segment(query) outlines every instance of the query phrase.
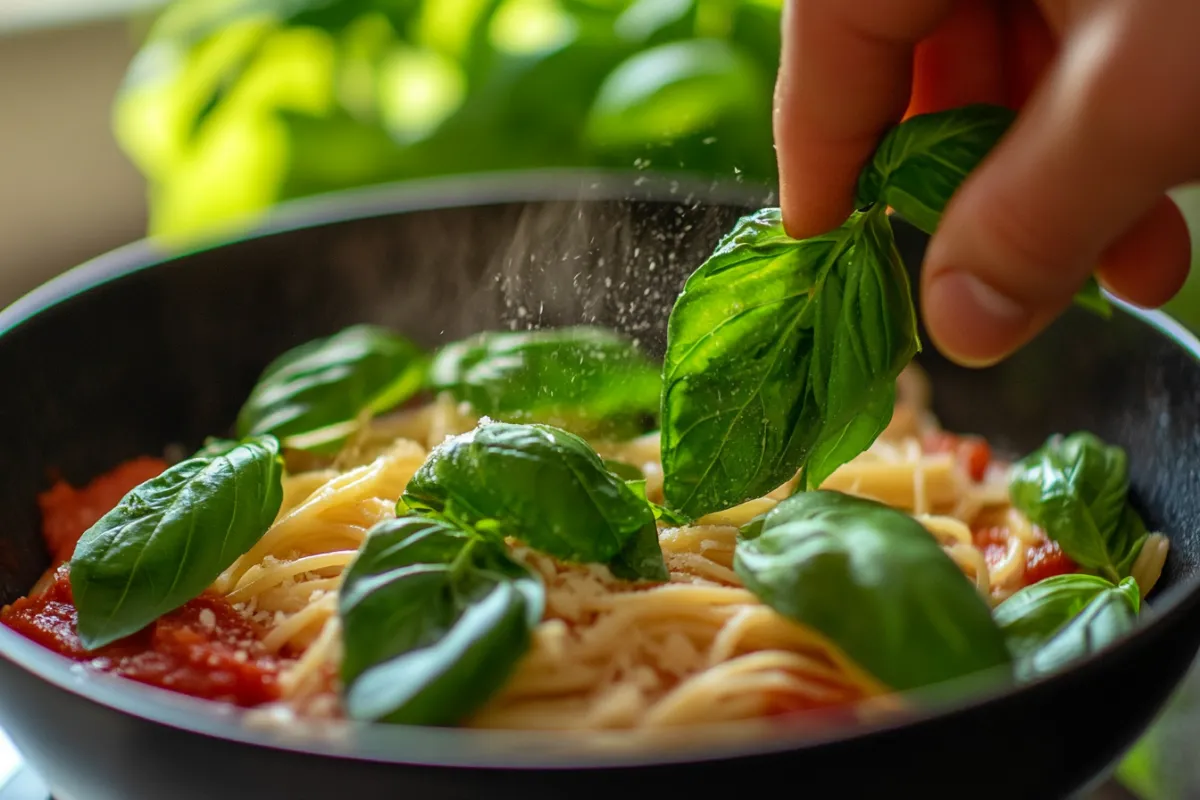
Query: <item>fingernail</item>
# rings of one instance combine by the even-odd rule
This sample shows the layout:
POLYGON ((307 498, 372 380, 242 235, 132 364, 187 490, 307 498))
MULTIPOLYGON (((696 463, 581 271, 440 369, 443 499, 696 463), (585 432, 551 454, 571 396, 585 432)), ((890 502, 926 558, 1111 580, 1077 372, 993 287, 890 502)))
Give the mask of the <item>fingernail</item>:
POLYGON ((1032 322, 1032 314, 1022 305, 968 272, 946 271, 935 276, 927 287, 924 305, 927 328, 937 347, 948 357, 964 366, 975 367, 990 366, 1005 357, 1022 342, 1032 322))

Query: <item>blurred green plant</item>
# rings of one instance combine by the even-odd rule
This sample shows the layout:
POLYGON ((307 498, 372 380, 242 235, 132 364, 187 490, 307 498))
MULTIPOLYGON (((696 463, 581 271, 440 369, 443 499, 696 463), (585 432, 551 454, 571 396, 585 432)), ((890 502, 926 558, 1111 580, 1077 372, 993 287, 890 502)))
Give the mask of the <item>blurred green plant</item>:
POLYGON ((779 53, 780 0, 175 0, 153 24, 124 81, 113 112, 117 139, 148 180, 151 235, 186 236, 247 221, 282 200, 372 183, 445 174, 555 167, 638 168, 728 176, 739 174, 755 182, 775 183, 770 110, 779 53))

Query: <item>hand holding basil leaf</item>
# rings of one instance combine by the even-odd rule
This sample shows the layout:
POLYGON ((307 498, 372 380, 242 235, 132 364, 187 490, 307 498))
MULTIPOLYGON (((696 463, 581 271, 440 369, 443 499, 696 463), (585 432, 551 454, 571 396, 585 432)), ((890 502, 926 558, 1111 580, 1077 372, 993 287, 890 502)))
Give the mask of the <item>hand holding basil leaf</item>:
POLYGON ((650 428, 658 409, 661 385, 660 368, 646 357, 630 339, 610 330, 586 326, 523 332, 486 332, 445 347, 434 357, 430 372, 433 389, 448 392, 457 400, 466 402, 480 415, 511 422, 546 422, 583 435, 625 436, 640 433, 650 428))
POLYGON ((1078 432, 1065 437, 1053 436, 1039 449, 1014 465, 1010 481, 1010 497, 1014 506, 1059 545, 1067 555, 1082 566, 1099 572, 1114 583, 1127 576, 1148 535, 1144 523, 1128 502, 1128 469, 1126 455, 1121 448, 1108 445, 1090 433, 1078 432))
POLYGON ((858 664, 895 690, 912 689, 1010 663, 1010 657, 1004 638, 984 600, 926 529, 908 515, 876 502, 834 492, 818 491, 795 494, 768 512, 759 525, 747 526, 735 550, 734 568, 749 590, 778 612, 823 634, 858 664))
POLYGON ((995 615, 1017 660, 1016 674, 1019 680, 1031 680, 1060 670, 1077 660, 1102 650, 1133 629, 1140 607, 1140 590, 1134 578, 1124 578, 1118 586, 1097 577, 1082 575, 1065 575, 1047 579, 1019 591, 998 606, 995 615))
MULTIPOLYGON (((839 229, 801 241, 791 240, 783 230, 778 209, 766 209, 744 218, 688 280, 669 321, 661 423, 666 502, 672 507, 696 517, 770 492, 802 470, 803 489, 813 489, 840 466, 864 451, 886 427, 894 406, 894 379, 919 348, 910 288, 895 248, 890 221, 883 212, 888 204, 926 231, 933 233, 949 200, 966 176, 981 162, 1013 120, 1011 111, 993 106, 973 106, 912 117, 890 130, 861 174, 857 192, 859 208, 839 229)), ((1079 304, 1107 316, 1109 307, 1094 280, 1079 294, 1079 304)))
POLYGON ((344 649, 341 671, 346 712, 354 719, 416 725, 456 725, 488 700, 506 681, 529 647, 531 633, 543 614, 544 589, 538 577, 510 558, 503 545, 480 539, 448 522, 429 518, 405 517, 378 524, 369 533, 362 550, 346 572, 339 599, 344 649))
POLYGON ((135 632, 201 594, 223 571, 259 540, 273 522, 282 502, 282 460, 276 438, 262 435, 219 453, 185 460, 132 490, 81 537, 70 562, 70 581, 78 613, 77 634, 89 651, 135 632))
POLYGON ((645 499, 609 471, 593 449, 578 436, 549 426, 490 423, 448 440, 433 451, 409 482, 400 502, 417 513, 434 513, 475 528, 498 541, 512 536, 536 549, 566 561, 609 564, 629 547, 638 548, 638 557, 625 565, 647 579, 663 579, 665 571, 660 550, 653 560, 645 552, 658 550, 654 516, 645 499))
POLYGON ((667 505, 693 517, 767 494, 791 478, 815 450, 820 457, 810 468, 814 479, 829 475, 838 464, 868 447, 890 418, 895 379, 919 347, 907 277, 896 254, 888 222, 880 210, 854 215, 844 226, 828 234, 803 241, 792 240, 784 233, 778 209, 767 209, 741 220, 709 259, 688 280, 670 318, 664 375, 662 453, 667 505))
POLYGON ((359 416, 365 411, 379 413, 395 407, 417 394, 424 387, 427 359, 421 350, 407 339, 382 328, 357 324, 330 337, 316 340, 287 351, 268 366, 237 417, 237 430, 240 437, 269 434, 279 437, 288 448, 326 454, 336 452, 356 426, 359 416))

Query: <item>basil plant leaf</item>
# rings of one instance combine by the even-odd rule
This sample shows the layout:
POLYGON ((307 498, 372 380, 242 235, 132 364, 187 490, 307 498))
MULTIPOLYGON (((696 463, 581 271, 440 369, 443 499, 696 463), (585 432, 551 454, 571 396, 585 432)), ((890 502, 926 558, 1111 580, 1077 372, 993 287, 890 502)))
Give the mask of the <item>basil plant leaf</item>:
MULTIPOLYGON (((609 471, 594 450, 580 437, 544 424, 486 423, 470 432, 449 439, 435 449, 410 480, 400 502, 416 513, 437 514, 475 528, 497 540, 510 536, 563 561, 608 564, 630 547, 657 550, 654 516, 645 498, 609 471), (630 544, 641 535, 641 544, 630 544)), ((645 568, 646 558, 635 559, 644 578, 661 580, 666 570, 659 550, 653 571, 645 568)))
POLYGON ((1131 631, 1135 626, 1140 606, 1140 590, 1134 578, 1125 578, 1117 585, 1102 590, 1086 605, 1080 613, 1060 628, 1043 645, 1017 662, 1016 673, 1018 680, 1027 681, 1058 671, 1087 656, 1101 651, 1131 631))
POLYGON ((888 220, 879 210, 856 215, 834 232, 802 241, 790 239, 783 230, 779 210, 772 207, 744 218, 688 281, 671 314, 664 374, 661 445, 667 506, 694 518, 774 491, 808 464, 812 477, 820 478, 868 447, 890 418, 895 379, 919 348, 908 277, 897 257, 888 220))
POLYGON ((608 329, 585 326, 524 332, 486 332, 445 347, 434 358, 430 372, 433 389, 448 392, 457 400, 468 403, 477 414, 509 422, 545 422, 585 435, 626 436, 641 433, 652 427, 660 403, 661 369, 641 352, 631 339, 608 329))
MULTIPOLYGON (((1003 107, 985 103, 913 116, 890 129, 877 148, 871 161, 860 173, 857 191, 857 204, 861 207, 879 203, 891 206, 905 219, 928 234, 933 234, 949 201, 966 177, 981 163, 1015 120, 1015 112, 1003 107)), ((1111 317, 1111 306, 1092 277, 1075 298, 1075 303, 1105 318, 1111 317)))
POLYGON ((1114 588, 1114 584, 1103 578, 1087 574, 1078 573, 1054 576, 1018 590, 994 609, 993 616, 1005 635, 1010 651, 1016 659, 1024 658, 1035 651, 1104 591, 1114 588))
POLYGON ((362 412, 379 413, 389 410, 418 394, 425 387, 427 356, 410 340, 377 326, 355 325, 329 337, 312 341, 286 352, 267 367, 239 413, 236 426, 239 438, 270 433, 280 438, 288 448, 324 454, 335 453, 354 430, 362 412))
POLYGON ((378 524, 370 531, 359 555, 346 572, 339 597, 344 653, 341 668, 346 712, 354 719, 416 725, 454 725, 460 723, 501 688, 529 648, 531 632, 543 617, 544 589, 540 579, 510 557, 503 545, 481 539, 447 521, 405 516, 378 524))
POLYGON ((1053 436, 1041 448, 1015 464, 1010 479, 1010 495, 1013 505, 1058 544, 1068 556, 1083 567, 1097 571, 1114 583, 1127 576, 1147 537, 1145 524, 1128 502, 1128 468, 1126 454, 1120 447, 1108 445, 1091 433, 1078 432, 1065 437, 1053 436))
POLYGON ((894 690, 907 690, 1010 664, 1010 656, 1001 630, 993 620, 988 605, 927 530, 908 515, 877 502, 826 490, 795 494, 767 513, 755 536, 738 540, 733 567, 751 593, 783 615, 821 633, 861 666, 894 690))
POLYGON ((277 439, 263 435, 243 442, 223 453, 185 460, 132 490, 80 538, 70 562, 69 575, 78 617, 77 630, 82 644, 91 651, 137 631, 200 594, 229 566, 259 540, 275 519, 282 502, 282 459, 277 439))

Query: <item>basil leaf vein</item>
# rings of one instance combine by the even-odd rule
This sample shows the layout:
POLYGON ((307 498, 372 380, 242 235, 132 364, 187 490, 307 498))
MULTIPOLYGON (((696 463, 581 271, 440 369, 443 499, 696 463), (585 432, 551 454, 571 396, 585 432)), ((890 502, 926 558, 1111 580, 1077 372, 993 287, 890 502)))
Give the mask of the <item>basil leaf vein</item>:
POLYGON ((904 690, 928 685, 1011 663, 1007 646, 986 602, 928 532, 908 515, 873 501, 829 491, 812 491, 791 496, 744 530, 735 550, 734 569, 751 592, 782 615, 820 632, 857 663, 894 690, 904 690))
POLYGON ((377 326, 355 325, 329 337, 308 342, 281 355, 266 368, 239 413, 236 425, 239 437, 274 434, 289 448, 327 454, 336 452, 357 426, 357 421, 363 412, 379 413, 396 407, 424 389, 428 359, 410 340, 377 326))
POLYGON ((530 636, 544 610, 544 586, 530 570, 512 559, 502 544, 484 540, 444 520, 406 516, 378 524, 369 533, 362 550, 346 572, 339 599, 344 651, 341 668, 346 712, 354 719, 416 725, 453 725, 462 722, 503 686, 530 645, 530 636))
POLYGON ((282 460, 278 441, 273 436, 260 436, 220 452, 185 460, 132 490, 80 538, 70 562, 69 575, 78 616, 77 632, 85 648, 94 649, 140 630, 164 614, 200 595, 222 572, 259 540, 273 522, 282 502, 282 460))

